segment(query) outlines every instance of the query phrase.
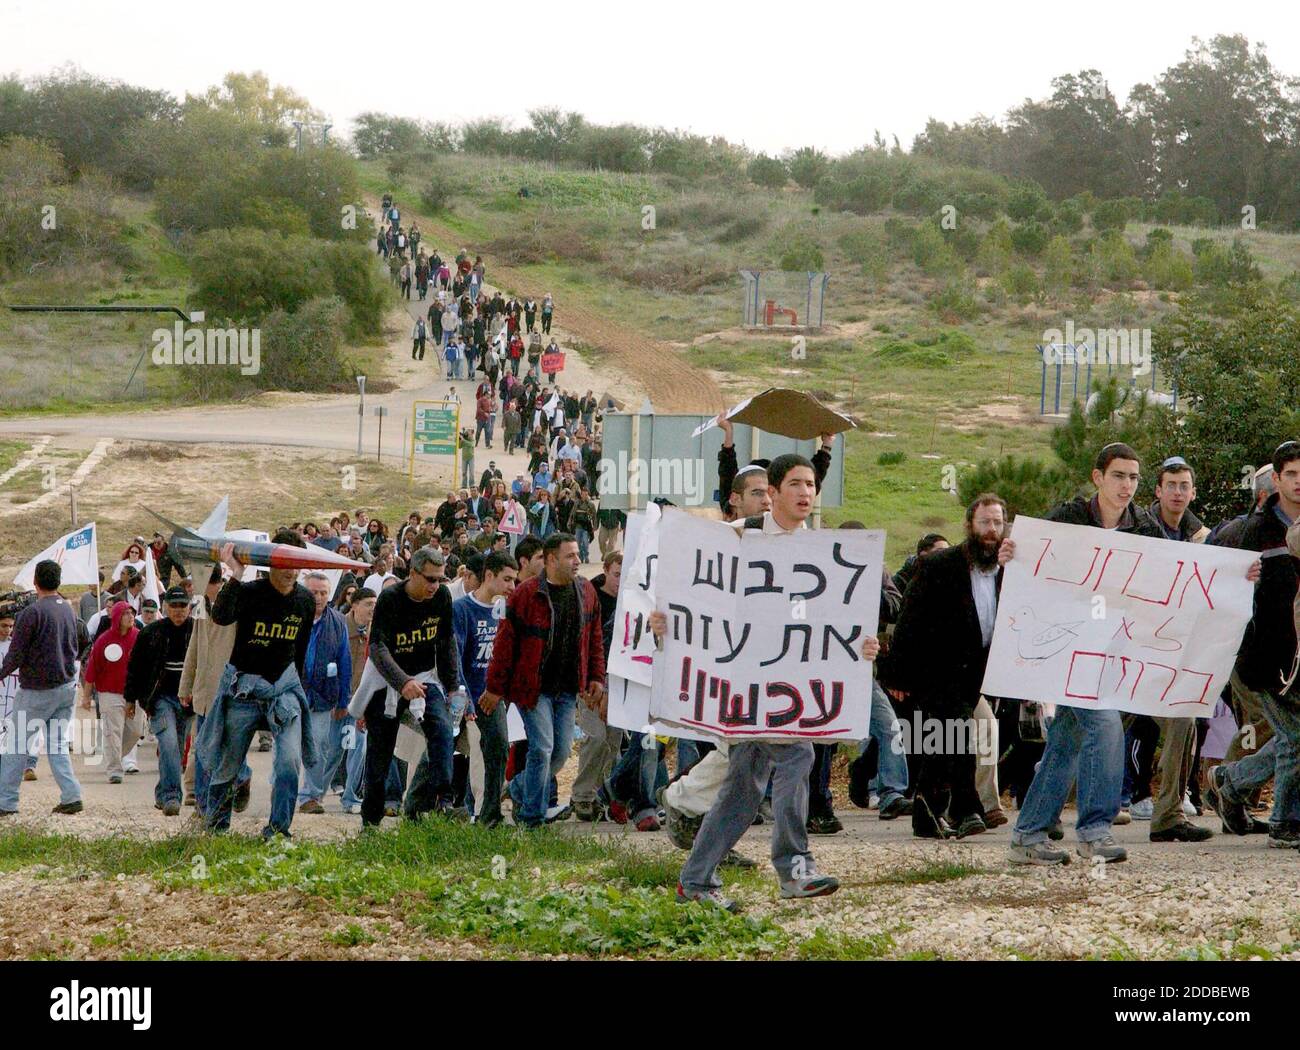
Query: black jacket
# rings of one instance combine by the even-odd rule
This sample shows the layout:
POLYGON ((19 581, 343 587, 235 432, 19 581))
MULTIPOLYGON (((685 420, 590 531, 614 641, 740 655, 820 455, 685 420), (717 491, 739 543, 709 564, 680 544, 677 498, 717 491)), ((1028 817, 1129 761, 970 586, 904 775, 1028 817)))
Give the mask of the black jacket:
POLYGON ((179 628, 165 615, 142 628, 130 655, 123 696, 126 702, 140 704, 149 716, 153 716, 156 697, 166 695, 176 695, 187 649, 193 629, 193 620, 188 617, 179 628))
MULTIPOLYGON (((903 598, 890 652, 890 685, 921 696, 935 696, 972 705, 978 701, 987 658, 971 585, 971 566, 964 543, 931 553, 921 560, 903 598)), ((995 592, 1000 596, 1003 573, 1000 568, 995 575, 995 592)))
POLYGON ((1253 690, 1267 690, 1276 694, 1292 667, 1297 645, 1293 606, 1300 577, 1300 560, 1287 553, 1285 526, 1275 511, 1279 496, 1275 493, 1268 497, 1264 505, 1247 515, 1237 547, 1264 553, 1280 550, 1284 553, 1263 557, 1260 580, 1256 586, 1252 618, 1245 630, 1237 658, 1236 669, 1243 682, 1253 690))
MULTIPOLYGON (((1045 515, 1045 519, 1050 521, 1103 528, 1096 504, 1096 497, 1085 497, 1081 496, 1060 504, 1045 515)), ((1166 539, 1163 529, 1146 510, 1131 501, 1115 531, 1166 539)))

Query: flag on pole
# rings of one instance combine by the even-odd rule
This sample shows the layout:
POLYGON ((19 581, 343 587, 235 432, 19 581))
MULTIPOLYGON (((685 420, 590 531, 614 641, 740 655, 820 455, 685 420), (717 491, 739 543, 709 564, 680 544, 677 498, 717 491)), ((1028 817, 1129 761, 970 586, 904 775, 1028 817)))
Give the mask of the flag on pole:
POLYGON ((53 560, 62 566, 62 584, 75 584, 98 585, 98 559, 96 529, 94 522, 64 536, 28 561, 14 578, 14 584, 24 589, 33 589, 35 567, 42 560, 53 560))

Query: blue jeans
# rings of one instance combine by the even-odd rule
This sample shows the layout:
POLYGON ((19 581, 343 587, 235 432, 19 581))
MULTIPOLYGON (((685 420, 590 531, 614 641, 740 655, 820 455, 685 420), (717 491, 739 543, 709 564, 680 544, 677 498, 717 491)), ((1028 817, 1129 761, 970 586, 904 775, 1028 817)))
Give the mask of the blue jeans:
POLYGON ((662 764, 663 745, 653 736, 633 730, 623 752, 612 769, 603 789, 608 800, 626 802, 635 821, 656 808, 655 793, 662 764))
POLYGON ((1123 748, 1124 731, 1120 711, 1081 708, 1060 705, 1050 729, 1040 766, 1026 796, 1012 835, 1013 845, 1034 845, 1047 839, 1049 830, 1058 820, 1072 784, 1078 778, 1077 805, 1078 809, 1077 834, 1080 841, 1099 841, 1109 836, 1112 823, 1119 811, 1124 759, 1123 748))
POLYGON ((677 743, 677 775, 682 776, 691 769, 705 754, 714 749, 714 745, 708 743, 678 738, 677 743))
MULTIPOLYGON (((210 772, 199 759, 199 749, 196 743, 191 747, 190 760, 194 762, 196 807, 200 815, 206 815, 210 781, 210 772)), ((245 763, 240 772, 237 782, 237 788, 251 780, 251 768, 245 763)), ((205 719, 205 715, 195 715, 193 739, 197 742, 205 719)))
POLYGON ((309 800, 321 801, 329 790, 339 766, 347 758, 347 782, 343 802, 344 807, 360 803, 353 790, 360 782, 360 775, 354 780, 354 769, 364 763, 363 743, 355 728, 355 720, 348 716, 337 720, 332 710, 311 712, 311 728, 317 744, 318 762, 310 766, 304 763, 302 784, 297 799, 299 805, 309 800))
POLYGON ((588 559, 589 545, 591 537, 589 533, 582 527, 578 527, 575 531, 575 536, 577 540, 581 562, 586 563, 588 559))
POLYGON ((1271 692, 1252 690, 1275 734, 1262 747, 1237 761, 1224 764, 1225 795, 1230 802, 1245 803, 1255 789, 1264 785, 1271 775, 1275 778, 1273 810, 1270 815, 1270 823, 1274 829, 1300 828, 1300 711, 1290 699, 1281 699, 1271 692))
POLYGON ((75 697, 75 681, 51 689, 35 690, 19 687, 14 700, 10 738, 13 753, 0 762, 0 810, 14 812, 18 811, 19 790, 23 774, 28 767, 27 757, 34 730, 39 727, 44 734, 51 771, 60 788, 60 803, 65 804, 80 801, 82 796, 80 785, 75 776, 69 752, 67 736, 71 722, 75 697))
POLYGON ((577 698, 574 693, 552 694, 541 693, 532 708, 520 709, 527 737, 528 753, 524 773, 510 780, 510 794, 515 806, 515 823, 537 827, 544 823, 552 780, 563 766, 569 755, 575 724, 577 698))
MULTIPOLYGON (((237 776, 244 765, 250 744, 259 729, 271 730, 263 706, 254 700, 240 699, 232 695, 225 699, 224 745, 220 765, 210 773, 208 827, 215 831, 226 831, 230 825, 237 776)), ((271 806, 270 818, 266 830, 288 832, 292 821, 299 782, 302 754, 302 724, 300 717, 283 726, 274 736, 271 806)))
POLYGON ((881 807, 907 792, 909 781, 906 753, 896 715, 888 696, 878 682, 873 682, 872 701, 868 739, 861 742, 859 753, 865 753, 870 739, 875 739, 878 746, 878 772, 869 789, 878 795, 881 807))
POLYGON ((182 706, 175 696, 159 696, 155 698, 153 712, 150 718, 150 728, 157 740, 159 759, 159 779, 155 789, 155 801, 162 806, 173 802, 179 804, 182 800, 181 742, 187 733, 190 710, 182 706))

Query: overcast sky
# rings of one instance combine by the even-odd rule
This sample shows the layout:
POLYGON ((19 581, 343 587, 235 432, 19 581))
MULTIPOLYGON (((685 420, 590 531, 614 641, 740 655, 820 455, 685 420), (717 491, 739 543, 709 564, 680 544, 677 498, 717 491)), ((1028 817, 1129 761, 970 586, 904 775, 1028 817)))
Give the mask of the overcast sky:
POLYGON ((1096 0, 1083 4, 927 2, 878 5, 660 0, 644 4, 560 0, 448 3, 234 0, 197 4, 189 0, 0 0, 0 75, 34 76, 73 63, 88 73, 183 95, 219 82, 226 72, 262 70, 275 82, 291 86, 347 130, 356 114, 369 110, 454 122, 481 116, 502 116, 522 125, 529 109, 548 104, 578 111, 597 123, 631 122, 717 134, 769 153, 809 143, 838 154, 868 141, 876 129, 908 146, 930 116, 953 122, 981 113, 998 117, 1023 98, 1047 96, 1053 75, 1099 68, 1119 97, 1181 59, 1192 37, 1238 32, 1265 44, 1276 68, 1300 77, 1300 15, 1292 2, 1120 2, 1096 0))

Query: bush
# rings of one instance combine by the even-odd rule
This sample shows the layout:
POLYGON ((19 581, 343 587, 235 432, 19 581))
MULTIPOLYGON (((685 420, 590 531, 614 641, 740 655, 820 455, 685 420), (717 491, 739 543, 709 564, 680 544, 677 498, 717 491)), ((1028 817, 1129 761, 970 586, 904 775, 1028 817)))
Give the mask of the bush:
POLYGON ((1044 284, 1052 291, 1059 292, 1069 287, 1073 279, 1074 273, 1073 255, 1069 241, 1063 236, 1057 235, 1050 240, 1044 252, 1044 284))
POLYGON ((1138 261, 1132 248, 1120 233, 1109 233, 1098 241, 1102 277, 1105 282, 1117 284, 1129 282, 1136 278, 1139 272, 1138 261))
POLYGON ((1023 302, 1040 294, 1041 286, 1038 278, 1033 269, 1024 263, 1018 263, 1011 267, 1003 274, 1001 282, 1007 293, 1019 301, 1023 302))
POLYGON ((258 229, 213 230, 201 235, 196 242, 191 262, 194 285, 192 299, 210 315, 228 318, 238 323, 252 323, 264 318, 277 308, 292 312, 309 299, 334 290, 316 242, 304 237, 279 238, 258 229))
POLYGON ((1124 200, 1118 199, 1104 201, 1097 205, 1092 214, 1092 225, 1097 232, 1112 231, 1123 231, 1132 216, 1129 206, 1124 200))
POLYGON ((1016 226, 1011 232, 1011 243, 1015 249, 1025 255, 1034 256, 1041 254, 1045 247, 1049 238, 1047 227, 1036 221, 1030 221, 1016 226))
POLYGON ((851 261, 860 265, 863 274, 878 284, 887 279, 890 268, 890 259, 887 241, 881 232, 872 228, 865 228, 851 231, 841 236, 839 243, 840 248, 851 261))
POLYGON ((1194 281, 1194 275, 1191 263, 1185 256, 1175 250, 1169 242, 1157 241, 1147 255, 1144 266, 1144 274, 1147 281, 1153 288, 1181 291, 1191 287, 1194 281))
POLYGON ((914 341, 896 340, 885 343, 873 356, 881 361, 910 367, 927 368, 948 367, 956 364, 958 360, 968 357, 976 351, 974 341, 964 333, 956 330, 948 330, 935 335, 918 339, 914 341))
POLYGON ((1026 223, 1041 218, 1051 218, 1051 206, 1042 188, 1036 184, 1026 184, 1017 187, 1011 191, 1006 208, 1007 216, 1020 223, 1026 223))
POLYGON ((983 312, 983 308, 975 297, 971 288, 966 282, 954 281, 945 285, 943 289, 929 299, 928 305, 946 321, 972 320, 983 312))
POLYGON ((1041 517, 1055 505, 1074 495, 1076 482, 1062 466, 1050 466, 1040 461, 1007 456, 999 460, 985 460, 958 475, 958 498, 961 505, 967 505, 982 492, 995 492, 1007 502, 1008 519, 1012 519, 1020 513, 1041 517))
POLYGON ((825 154, 813 147, 803 147, 786 155, 785 164, 790 176, 797 184, 806 189, 813 189, 830 168, 830 160, 825 154))
POLYGON ((273 310, 262 323, 262 369, 257 378, 258 385, 264 389, 307 390, 326 389, 351 377, 341 350, 343 332, 348 324, 348 310, 338 297, 313 298, 291 313, 281 309, 273 310))
POLYGON ((784 163, 778 158, 769 157, 760 153, 748 164, 747 173, 749 179, 757 185, 772 189, 779 189, 785 186, 789 178, 789 174, 784 163))
POLYGON ((436 214, 450 209, 452 202, 458 194, 459 188, 449 174, 443 171, 434 171, 420 190, 420 199, 426 210, 431 214, 436 214))
POLYGON ((1054 233, 1067 235, 1079 233, 1083 228, 1085 215, 1081 205, 1073 199, 1060 202, 1056 207, 1050 226, 1054 233))
POLYGON ((1014 247, 1009 226, 1005 221, 999 220, 991 225, 982 240, 976 254, 976 265, 979 272, 985 275, 995 276, 1004 271, 1009 264, 1014 247))

